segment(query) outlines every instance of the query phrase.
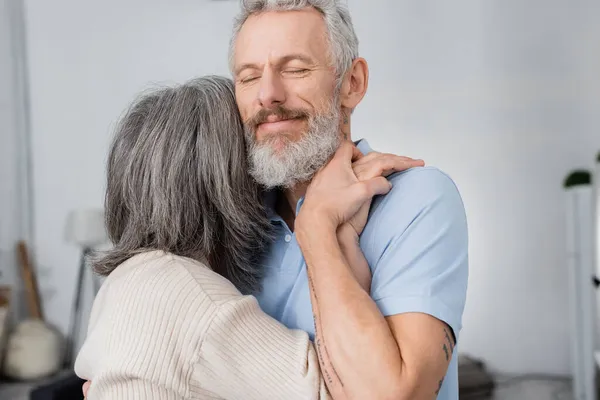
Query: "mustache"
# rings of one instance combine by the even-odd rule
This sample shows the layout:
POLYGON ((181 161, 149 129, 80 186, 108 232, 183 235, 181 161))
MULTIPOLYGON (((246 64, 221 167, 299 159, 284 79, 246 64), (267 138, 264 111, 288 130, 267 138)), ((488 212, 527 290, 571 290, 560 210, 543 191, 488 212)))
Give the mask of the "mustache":
POLYGON ((274 116, 280 119, 297 119, 308 118, 311 116, 307 111, 299 109, 290 109, 280 105, 274 108, 268 109, 262 109, 249 119, 245 123, 246 126, 254 129, 259 125, 266 122, 269 117, 274 116))

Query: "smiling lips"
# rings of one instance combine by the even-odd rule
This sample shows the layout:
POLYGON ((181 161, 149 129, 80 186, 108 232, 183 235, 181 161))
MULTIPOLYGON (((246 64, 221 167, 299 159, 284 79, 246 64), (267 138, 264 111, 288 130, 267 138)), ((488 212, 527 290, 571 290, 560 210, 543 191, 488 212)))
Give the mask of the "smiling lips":
POLYGON ((258 125, 257 129, 266 134, 274 133, 278 133, 282 131, 290 128, 297 124, 302 118, 289 118, 287 119, 272 115, 267 117, 265 122, 258 125))

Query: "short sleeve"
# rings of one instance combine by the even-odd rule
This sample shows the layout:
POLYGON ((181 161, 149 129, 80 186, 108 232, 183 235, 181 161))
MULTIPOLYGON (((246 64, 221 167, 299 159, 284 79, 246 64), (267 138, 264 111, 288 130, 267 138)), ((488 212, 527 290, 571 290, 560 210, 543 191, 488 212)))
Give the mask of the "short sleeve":
POLYGON ((392 176, 393 189, 389 194, 374 201, 369 222, 361 239, 361 246, 367 248, 365 252, 373 273, 371 295, 382 312, 386 316, 412 312, 426 313, 448 324, 457 338, 462 326, 462 318, 466 297, 468 274, 468 230, 463 202, 453 180, 437 169, 428 167, 414 169, 392 176))

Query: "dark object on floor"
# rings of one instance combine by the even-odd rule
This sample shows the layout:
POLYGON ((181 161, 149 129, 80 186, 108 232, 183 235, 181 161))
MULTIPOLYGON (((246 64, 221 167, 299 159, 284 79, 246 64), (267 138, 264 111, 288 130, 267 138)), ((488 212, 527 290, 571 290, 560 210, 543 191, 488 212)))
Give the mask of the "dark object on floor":
POLYGON ((459 383, 459 398, 462 400, 468 400, 491 399, 496 385, 491 374, 487 372, 484 363, 464 355, 459 355, 458 367, 459 383))
POLYGON ((38 387, 30 392, 30 400, 83 400, 82 387, 84 381, 75 375, 68 375, 47 384, 38 387))

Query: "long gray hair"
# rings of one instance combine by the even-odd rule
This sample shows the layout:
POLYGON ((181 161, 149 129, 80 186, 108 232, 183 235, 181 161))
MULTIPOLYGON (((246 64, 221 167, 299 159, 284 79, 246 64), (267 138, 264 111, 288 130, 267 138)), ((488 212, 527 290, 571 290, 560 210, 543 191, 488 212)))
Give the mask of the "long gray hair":
POLYGON ((105 204, 107 230, 114 247, 93 262, 95 271, 102 275, 108 275, 120 264, 136 254, 150 250, 160 250, 202 261, 207 260, 213 270, 229 279, 242 292, 249 293, 257 289, 261 278, 261 270, 258 259, 269 240, 269 227, 258 186, 248 174, 243 128, 235 101, 233 83, 227 78, 211 76, 193 80, 176 87, 160 89, 142 96, 133 103, 118 125, 108 158, 107 185, 105 204))

